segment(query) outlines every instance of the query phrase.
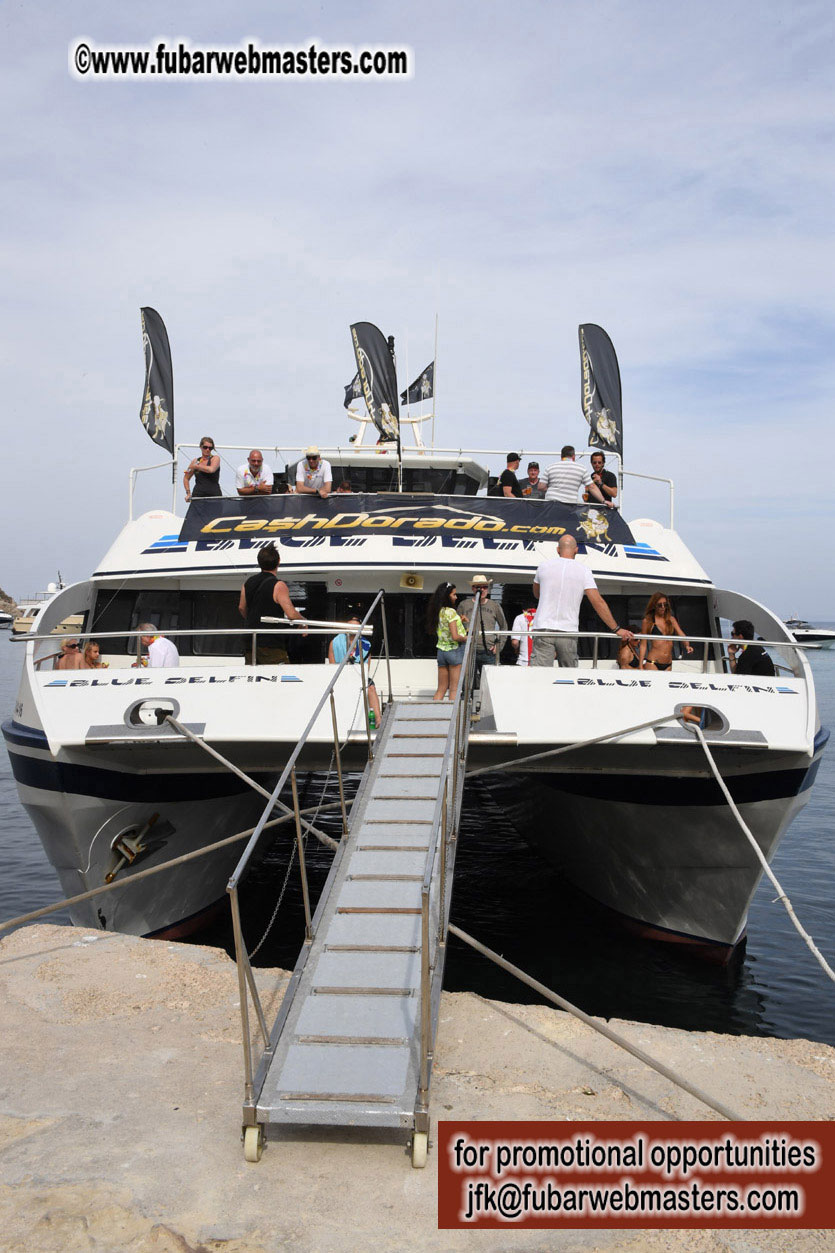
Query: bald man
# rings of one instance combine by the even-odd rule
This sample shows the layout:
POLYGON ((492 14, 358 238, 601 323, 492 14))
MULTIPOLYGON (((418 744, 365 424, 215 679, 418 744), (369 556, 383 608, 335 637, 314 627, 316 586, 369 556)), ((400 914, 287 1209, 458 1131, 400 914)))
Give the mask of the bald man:
POLYGON ((605 600, 599 592, 590 571, 584 566, 574 562, 579 546, 572 535, 563 535, 558 542, 558 558, 544 560, 538 567, 533 584, 534 597, 538 600, 538 608, 532 623, 532 629, 554 631, 551 635, 535 636, 530 664, 534 666, 552 666, 556 657, 560 667, 577 667, 577 640, 568 633, 578 632, 580 607, 585 594, 605 625, 623 640, 634 640, 634 634, 626 628, 618 626, 605 600))

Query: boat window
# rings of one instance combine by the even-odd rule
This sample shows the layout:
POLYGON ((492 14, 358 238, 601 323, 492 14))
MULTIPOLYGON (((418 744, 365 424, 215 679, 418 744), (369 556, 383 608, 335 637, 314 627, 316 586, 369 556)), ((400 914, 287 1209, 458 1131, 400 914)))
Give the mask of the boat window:
MULTIPOLYGON (((434 468, 430 466, 403 467, 403 492, 408 493, 430 493, 454 495, 477 495, 479 483, 476 478, 455 468, 434 468)), ((350 481, 354 493, 386 493, 398 491, 398 470, 396 462, 388 461, 381 465, 361 466, 332 462, 333 491, 344 480, 350 481)), ((295 464, 287 466, 288 481, 295 482, 296 468, 295 464)))
MULTIPOLYGON (((192 597, 192 620, 194 628, 211 630, 241 628, 244 624, 238 608, 240 592, 223 590, 181 593, 181 597, 192 597)), ((232 635, 195 635, 192 641, 192 653, 196 656, 212 655, 239 656, 244 652, 245 644, 243 637, 232 635)))

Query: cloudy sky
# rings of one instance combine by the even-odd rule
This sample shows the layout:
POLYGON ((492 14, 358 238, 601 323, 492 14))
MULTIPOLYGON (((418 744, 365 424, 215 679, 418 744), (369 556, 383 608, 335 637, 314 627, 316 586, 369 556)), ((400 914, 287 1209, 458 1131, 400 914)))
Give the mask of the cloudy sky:
MULTIPOLYGON (((7 540, 0 558, 0 585, 19 598, 55 577, 84 578, 126 517, 128 469, 161 460, 137 419, 144 375, 138 308, 152 304, 166 320, 173 347, 177 439, 260 444, 345 441, 342 389, 355 371, 347 326, 367 319, 396 335, 402 384, 430 360, 438 314, 438 444, 537 451, 582 443, 577 323, 595 320, 611 333, 622 368, 627 469, 675 478, 678 530, 717 582, 744 591, 783 613, 835 619, 835 587, 831 578, 835 292, 833 173, 835 10, 824 3, 519 0, 515 3, 253 3, 26 3, 0 2, 1 334, 5 452, 0 470, 7 540), (71 75, 67 50, 81 37, 97 45, 149 47, 184 38, 199 46, 387 45, 412 49, 411 79, 109 80, 71 75)), ((631 488, 624 502, 626 516, 664 515, 661 490, 631 488)), ((171 500, 164 473, 144 489, 143 507, 171 500)))

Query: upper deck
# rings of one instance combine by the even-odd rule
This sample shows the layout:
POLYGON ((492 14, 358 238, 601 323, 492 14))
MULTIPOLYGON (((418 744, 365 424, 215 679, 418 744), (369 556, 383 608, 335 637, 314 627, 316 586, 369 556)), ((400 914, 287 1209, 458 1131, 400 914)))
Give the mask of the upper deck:
POLYGON ((346 579, 356 587, 387 574, 450 572, 479 570, 499 580, 530 581, 540 561, 556 554, 557 540, 567 532, 575 535, 580 546, 579 558, 597 577, 629 585, 662 582, 678 587, 706 588, 712 581, 672 528, 644 518, 627 524, 618 509, 485 495, 488 471, 476 458, 490 454, 413 450, 403 453, 401 466, 392 447, 376 449, 324 449, 336 483, 346 476, 357 490, 345 495, 335 491, 326 499, 307 495, 223 496, 192 501, 183 520, 170 511, 152 511, 127 524, 94 573, 95 581, 179 578, 217 586, 254 568, 257 550, 266 542, 274 541, 281 554, 282 569, 293 578, 346 579))

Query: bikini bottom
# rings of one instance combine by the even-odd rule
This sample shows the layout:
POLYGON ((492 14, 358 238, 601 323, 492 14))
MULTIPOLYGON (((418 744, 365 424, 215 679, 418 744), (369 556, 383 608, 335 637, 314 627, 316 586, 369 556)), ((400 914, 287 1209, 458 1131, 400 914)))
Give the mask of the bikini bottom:
POLYGON ((654 661, 650 663, 659 671, 666 671, 670 669, 672 663, 662 663, 654 661))

